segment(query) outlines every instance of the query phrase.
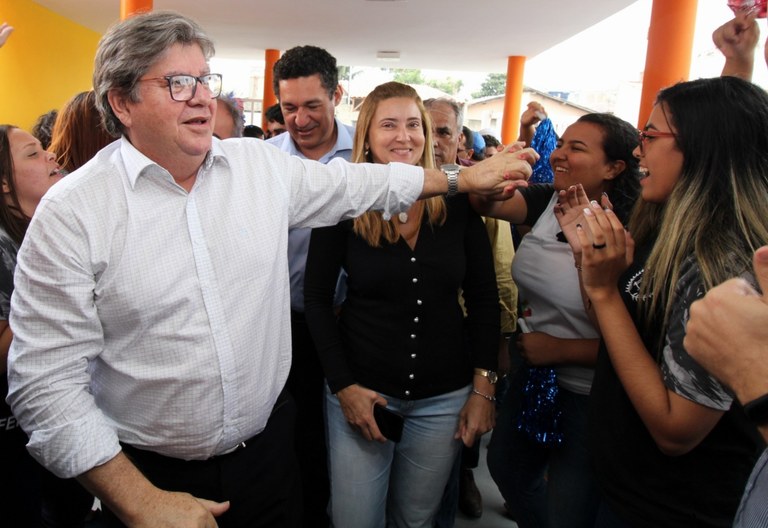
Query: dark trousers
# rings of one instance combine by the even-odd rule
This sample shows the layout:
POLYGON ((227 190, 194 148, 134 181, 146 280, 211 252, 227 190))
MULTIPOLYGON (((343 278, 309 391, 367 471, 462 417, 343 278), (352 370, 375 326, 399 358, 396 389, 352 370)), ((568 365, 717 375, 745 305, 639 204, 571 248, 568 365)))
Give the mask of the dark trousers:
POLYGON ((300 471, 304 501, 304 511, 302 526, 309 528, 323 528, 329 525, 327 511, 330 494, 327 460, 327 446, 324 415, 324 375, 317 351, 306 323, 303 313, 291 311, 292 342, 292 364, 286 386, 296 403, 297 411, 297 422, 295 442, 300 471))
POLYGON ((23 526, 27 528, 82 528, 94 502, 94 498, 74 479, 62 479, 57 477, 35 461, 26 449, 27 437, 17 428, 0 431, 0 466, 3 472, 4 491, 0 495, 0 526, 23 526))
MULTIPOLYGON (((124 445, 122 450, 154 485, 164 490, 189 492, 196 497, 217 501, 230 501, 230 509, 216 520, 220 528, 298 528, 301 511, 301 492, 293 443, 295 415, 295 405, 287 392, 283 391, 264 430, 246 442, 246 446, 228 454, 201 461, 185 461, 124 445)), ((124 526, 109 511, 104 510, 105 526, 115 528, 124 526)))

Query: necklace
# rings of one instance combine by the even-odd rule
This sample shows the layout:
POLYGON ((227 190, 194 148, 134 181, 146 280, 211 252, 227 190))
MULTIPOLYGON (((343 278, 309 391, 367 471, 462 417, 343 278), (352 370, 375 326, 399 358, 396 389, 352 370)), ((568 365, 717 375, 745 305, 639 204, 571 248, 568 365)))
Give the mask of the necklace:
POLYGON ((408 213, 406 212, 402 212, 398 214, 398 219, 400 223, 404 224, 408 222, 408 213))

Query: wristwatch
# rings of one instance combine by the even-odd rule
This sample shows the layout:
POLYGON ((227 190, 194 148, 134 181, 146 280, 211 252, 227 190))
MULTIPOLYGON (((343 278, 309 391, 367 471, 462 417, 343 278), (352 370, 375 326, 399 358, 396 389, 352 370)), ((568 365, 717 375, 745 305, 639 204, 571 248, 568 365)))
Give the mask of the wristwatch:
POLYGON ((494 384, 498 381, 498 377, 496 372, 489 370, 478 368, 474 368, 474 374, 482 376, 487 378, 490 384, 494 384))
POLYGON ((461 172, 462 167, 456 164, 443 164, 440 168, 442 172, 446 175, 448 183, 448 191, 446 196, 451 197, 458 193, 458 177, 460 170, 461 172))
POLYGON ((744 405, 744 411, 748 419, 753 423, 757 425, 763 425, 768 424, 768 393, 756 399, 751 401, 744 405))

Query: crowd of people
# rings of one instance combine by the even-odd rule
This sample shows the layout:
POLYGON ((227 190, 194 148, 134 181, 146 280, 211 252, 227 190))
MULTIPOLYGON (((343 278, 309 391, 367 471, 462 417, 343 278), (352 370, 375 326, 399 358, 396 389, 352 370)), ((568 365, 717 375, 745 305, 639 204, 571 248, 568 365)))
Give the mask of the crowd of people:
MULTIPOLYGON (((169 11, 140 14, 111 26, 98 44, 91 90, 74 95, 63 107, 43 114, 32 132, 0 124, 0 414, 0 454, 8 485, 0 503, 24 527, 80 526, 97 513, 102 527, 229 527, 450 528, 459 509, 472 518, 482 516, 482 499, 472 477, 482 435, 489 433, 488 466, 510 516, 521 528, 756 527, 768 525, 768 355, 763 344, 768 321, 768 93, 750 82, 759 32, 754 12, 740 12, 712 35, 726 59, 722 77, 681 82, 662 90, 642 131, 608 113, 586 113, 563 131, 549 153, 540 148, 547 109, 534 102, 522 113, 520 139, 511 145, 463 125, 462 106, 448 97, 423 101, 412 87, 393 81, 378 86, 364 99, 354 128, 334 117, 342 95, 336 60, 328 51, 312 45, 292 47, 274 64, 273 81, 279 104, 265 110, 267 129, 245 124, 241 103, 208 64, 215 46, 196 21, 169 11), (538 162, 550 169, 550 183, 528 182, 538 162)), ((0 25, 0 48, 14 29, 0 25)))

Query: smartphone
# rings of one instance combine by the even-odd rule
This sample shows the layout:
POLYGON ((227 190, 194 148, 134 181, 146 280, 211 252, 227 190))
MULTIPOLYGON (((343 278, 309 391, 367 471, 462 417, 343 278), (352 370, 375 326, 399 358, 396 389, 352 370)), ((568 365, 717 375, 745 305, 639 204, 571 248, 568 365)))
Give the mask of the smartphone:
POLYGON ((380 431, 387 439, 397 443, 401 440, 404 424, 404 418, 400 415, 380 405, 374 405, 373 412, 374 418, 380 431))

